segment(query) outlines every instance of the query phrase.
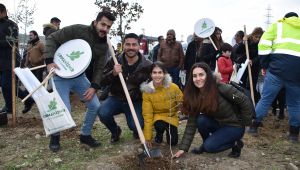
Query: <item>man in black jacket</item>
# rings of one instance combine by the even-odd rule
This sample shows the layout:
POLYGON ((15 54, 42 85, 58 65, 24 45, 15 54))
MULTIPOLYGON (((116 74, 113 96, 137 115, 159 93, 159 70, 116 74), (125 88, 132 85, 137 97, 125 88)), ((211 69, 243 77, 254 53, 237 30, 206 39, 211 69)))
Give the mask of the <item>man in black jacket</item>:
POLYGON ((138 135, 130 109, 118 75, 119 73, 123 74, 124 78, 138 118, 140 124, 143 128, 142 105, 142 94, 140 90, 140 84, 145 81, 150 77, 150 66, 152 62, 148 60, 139 52, 140 46, 139 38, 135 33, 130 33, 125 36, 124 40, 123 47, 124 52, 117 58, 119 64, 115 65, 112 59, 106 64, 103 75, 104 74, 103 78, 101 82, 102 85, 110 85, 110 92, 109 96, 102 104, 99 109, 100 113, 100 119, 103 124, 109 129, 112 134, 111 138, 111 142, 113 143, 118 141, 121 133, 121 128, 117 124, 114 119, 114 115, 121 113, 125 113, 125 114, 129 128, 133 131, 133 136, 138 139, 138 135))
MULTIPOLYGON (((12 47, 14 43, 17 43, 18 39, 18 28, 17 24, 12 21, 13 20, 8 19, 6 7, 2 4, 0 4, 0 71, 1 85, 3 96, 5 101, 5 105, 1 110, 1 114, 6 114, 1 116, 6 119, 7 113, 11 113, 12 109, 12 54, 12 47)), ((21 112, 25 113, 29 111, 34 102, 32 98, 29 98, 25 103, 25 109, 21 112)), ((18 95, 22 100, 28 93, 19 90, 18 95)), ((4 122, 3 125, 5 124, 4 122)))

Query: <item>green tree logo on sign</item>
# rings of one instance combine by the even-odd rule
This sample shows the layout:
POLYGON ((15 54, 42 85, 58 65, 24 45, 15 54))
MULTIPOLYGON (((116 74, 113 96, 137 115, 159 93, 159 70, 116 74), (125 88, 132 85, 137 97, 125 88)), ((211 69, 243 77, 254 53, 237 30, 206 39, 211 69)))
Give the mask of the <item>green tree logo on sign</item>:
POLYGON ((74 60, 79 58, 81 54, 84 54, 84 52, 76 51, 72 51, 72 52, 69 56, 67 53, 68 58, 69 57, 73 62, 74 60))
POLYGON ((48 106, 50 112, 51 111, 57 109, 57 103, 55 98, 52 99, 54 100, 51 100, 48 106))
POLYGON ((207 25, 205 21, 204 21, 202 25, 202 29, 206 29, 207 27, 207 25))

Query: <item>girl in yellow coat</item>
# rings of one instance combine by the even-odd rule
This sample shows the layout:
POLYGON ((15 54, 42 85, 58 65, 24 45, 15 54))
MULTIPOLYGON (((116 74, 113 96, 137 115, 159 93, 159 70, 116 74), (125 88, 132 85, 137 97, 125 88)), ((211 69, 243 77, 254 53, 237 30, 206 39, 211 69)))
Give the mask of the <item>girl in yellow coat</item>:
POLYGON ((172 82, 172 80, 162 62, 158 61, 152 64, 151 71, 151 81, 145 82, 141 84, 141 90, 143 94, 142 112, 144 120, 144 133, 147 144, 150 148, 152 145, 152 137, 153 125, 156 131, 155 142, 158 143, 162 143, 163 139, 163 135, 166 130, 166 135, 167 143, 175 146, 178 142, 178 132, 177 128, 179 124, 178 113, 181 105, 182 99, 182 93, 178 86, 172 82))

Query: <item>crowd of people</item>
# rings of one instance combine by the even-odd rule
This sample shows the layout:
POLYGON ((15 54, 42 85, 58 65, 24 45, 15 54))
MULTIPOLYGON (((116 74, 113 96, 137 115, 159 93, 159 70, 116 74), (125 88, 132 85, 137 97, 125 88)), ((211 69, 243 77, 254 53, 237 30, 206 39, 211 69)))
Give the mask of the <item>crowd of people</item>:
MULTIPOLYGON (((97 18, 88 25, 72 25, 59 29, 61 20, 56 17, 52 18, 49 24, 44 24, 45 45, 40 41, 39 36, 35 30, 30 31, 28 45, 23 57, 24 61, 21 67, 35 67, 46 63, 48 71, 59 67, 54 62, 54 53, 61 44, 73 39, 83 39, 90 45, 92 52, 92 60, 85 72, 72 79, 63 78, 55 75, 53 79, 57 90, 67 108, 71 113, 70 93, 76 93, 87 108, 80 132, 80 142, 91 147, 98 147, 102 144, 91 136, 93 127, 97 117, 111 133, 111 143, 119 142, 122 130, 113 117, 119 114, 125 114, 127 124, 132 133, 134 140, 140 137, 118 75, 122 73, 137 115, 138 121, 143 131, 147 146, 151 148, 153 143, 162 143, 166 132, 166 142, 173 147, 179 143, 179 150, 173 157, 179 157, 188 152, 197 129, 202 138, 202 145, 190 151, 198 155, 204 152, 215 153, 231 149, 229 156, 235 158, 240 156, 244 144, 242 140, 247 126, 250 126, 248 133, 257 135, 259 128, 273 101, 273 114, 277 115, 277 100, 280 110, 277 118, 284 119, 285 115, 284 110, 287 105, 290 126, 288 140, 294 142, 298 142, 300 122, 300 81, 299 77, 300 72, 297 68, 300 64, 300 20, 297 14, 293 12, 288 13, 280 20, 272 25, 264 32, 262 28, 256 27, 250 35, 244 35, 244 31, 237 31, 235 38, 236 42, 233 46, 223 41, 222 36, 222 29, 216 27, 210 39, 199 37, 194 33, 192 41, 188 45, 186 52, 184 52, 181 43, 176 40, 176 34, 174 29, 167 30, 166 39, 162 36, 158 37, 158 44, 151 53, 151 61, 145 58, 140 52, 141 39, 136 33, 127 33, 118 48, 117 64, 115 64, 109 53, 107 40, 110 29, 116 19, 110 11, 105 10, 98 13, 97 18), (250 90, 250 84, 254 85, 255 103, 244 93, 230 83, 232 72, 247 60, 246 41, 249 45, 249 64, 253 78, 249 78, 247 69, 239 84, 243 89, 250 90), (180 141, 178 134, 179 118, 180 113, 186 114, 188 118, 183 137, 180 141), (105 87, 108 95, 99 99, 96 91, 105 87), (179 74, 181 70, 186 70, 186 83, 181 83, 179 74)), ((12 71, 11 64, 12 48, 13 44, 17 45, 18 33, 18 25, 8 18, 5 6, 0 3, 0 60, 1 86, 5 105, 1 110, 0 122, 2 126, 7 124, 7 116, 12 110, 11 77, 12 71)), ((60 150, 60 132, 50 135, 49 149, 55 153, 60 150)), ((32 71, 38 80, 42 81, 44 68, 32 71)), ((32 98, 25 103, 24 113, 28 112, 34 103, 32 98)), ((17 97, 24 98, 28 92, 19 92, 17 97)))

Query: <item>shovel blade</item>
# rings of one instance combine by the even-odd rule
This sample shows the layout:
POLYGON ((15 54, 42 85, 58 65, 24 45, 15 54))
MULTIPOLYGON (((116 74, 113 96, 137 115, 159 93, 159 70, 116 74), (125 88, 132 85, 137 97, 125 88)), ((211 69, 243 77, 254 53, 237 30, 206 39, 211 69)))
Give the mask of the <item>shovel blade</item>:
POLYGON ((163 156, 160 149, 153 149, 149 151, 150 153, 150 157, 152 158, 163 157, 163 156))
POLYGON ((145 150, 137 156, 141 159, 148 158, 146 157, 151 158, 156 158, 163 157, 163 156, 160 149, 151 149, 153 150, 148 150, 148 152, 145 150))

